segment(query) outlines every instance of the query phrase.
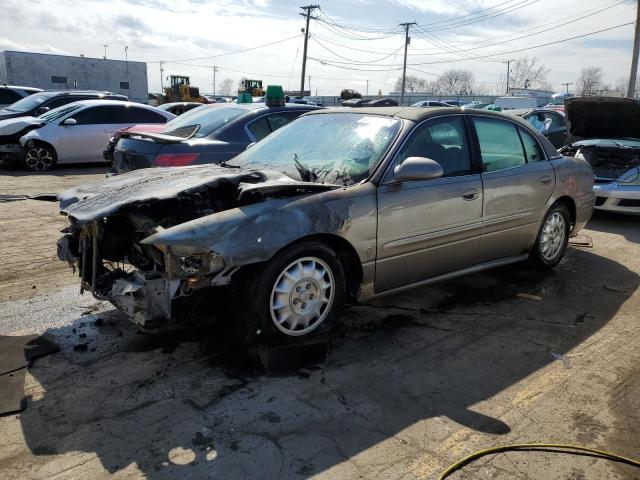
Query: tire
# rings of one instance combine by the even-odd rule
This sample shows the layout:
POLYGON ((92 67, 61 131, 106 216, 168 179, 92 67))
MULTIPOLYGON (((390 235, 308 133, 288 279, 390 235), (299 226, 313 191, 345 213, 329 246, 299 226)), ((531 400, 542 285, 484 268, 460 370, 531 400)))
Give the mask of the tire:
POLYGON ((39 143, 30 145, 26 150, 24 158, 24 163, 27 169, 34 171, 46 171, 52 169, 55 165, 57 161, 57 156, 55 150, 50 145, 39 143))
POLYGON ((251 343, 280 343, 309 338, 314 332, 330 330, 344 302, 345 290, 345 276, 343 266, 332 249, 320 242, 305 242, 283 251, 270 260, 261 271, 241 276, 236 286, 236 313, 240 315, 236 323, 240 326, 243 339, 251 343))
POLYGON ((535 244, 530 253, 530 259, 534 266, 544 269, 552 269, 560 262, 564 255, 568 242, 570 230, 570 215, 568 210, 564 204, 560 203, 555 203, 547 212, 544 218, 536 239, 535 244))

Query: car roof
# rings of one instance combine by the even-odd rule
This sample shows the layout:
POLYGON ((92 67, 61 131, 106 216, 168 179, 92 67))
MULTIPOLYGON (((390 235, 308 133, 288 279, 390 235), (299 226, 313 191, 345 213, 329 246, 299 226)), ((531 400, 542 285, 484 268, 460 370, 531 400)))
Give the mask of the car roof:
POLYGON ((81 100, 71 103, 77 105, 87 106, 110 105, 117 105, 134 106, 152 110, 157 111, 161 111, 165 113, 169 113, 151 106, 140 103, 128 101, 121 100, 99 99, 89 99, 85 100, 81 100))
POLYGON ((377 115, 400 118, 416 122, 418 122, 430 117, 438 116, 444 114, 450 115, 454 113, 478 113, 484 115, 504 118, 503 114, 499 112, 470 108, 440 107, 435 107, 427 109, 419 107, 395 106, 391 107, 361 107, 356 109, 350 108, 340 107, 315 111, 308 113, 307 115, 338 113, 353 113, 369 115, 377 115))
POLYGON ((78 95, 85 95, 108 96, 118 96, 123 97, 126 95, 118 94, 108 91, 86 90, 44 90, 37 93, 44 94, 48 96, 65 95, 69 95, 73 96, 78 95))
POLYGON ((0 84, 0 88, 9 88, 18 89, 26 91, 40 92, 44 91, 42 89, 34 87, 24 86, 14 85, 0 84))

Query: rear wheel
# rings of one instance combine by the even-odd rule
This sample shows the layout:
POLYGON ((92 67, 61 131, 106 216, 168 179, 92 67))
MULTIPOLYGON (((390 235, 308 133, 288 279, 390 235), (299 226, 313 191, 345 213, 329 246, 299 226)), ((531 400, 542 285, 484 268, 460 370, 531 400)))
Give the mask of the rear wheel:
POLYGON ((252 341, 261 339, 266 342, 293 340, 297 338, 306 337, 319 330, 321 326, 330 327, 343 303, 345 288, 344 270, 334 251, 322 243, 316 242, 307 242, 293 247, 276 255, 252 281, 244 282, 245 287, 237 286, 236 290, 241 289, 239 299, 244 308, 239 309, 243 318, 238 320, 244 327, 244 337, 252 341))
POLYGON ((50 170, 56 164, 56 154, 54 149, 50 146, 42 144, 37 144, 35 145, 31 145, 26 151, 24 161, 27 168, 33 171, 43 171, 50 170))
POLYGON ((530 254, 530 258, 535 265, 544 268, 553 268, 559 263, 563 256, 568 243, 570 228, 570 217, 567 207, 561 203, 556 203, 548 211, 543 221, 534 246, 530 254))

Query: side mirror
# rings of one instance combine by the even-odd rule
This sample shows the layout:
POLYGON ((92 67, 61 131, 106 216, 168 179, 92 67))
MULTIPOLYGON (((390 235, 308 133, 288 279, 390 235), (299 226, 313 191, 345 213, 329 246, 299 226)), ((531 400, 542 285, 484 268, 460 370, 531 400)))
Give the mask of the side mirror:
POLYGON ((245 150, 247 150, 253 147, 256 143, 257 142, 252 142, 248 144, 245 148, 245 150))
POLYGON ((49 111, 51 109, 48 107, 39 107, 35 112, 37 116, 38 116, 45 113, 49 111))
POLYGON ((66 118, 62 123, 62 125, 68 126, 72 126, 77 125, 77 121, 73 118, 66 118))
POLYGON ((423 157, 409 157, 394 168, 394 177, 397 182, 412 181, 429 180, 439 178, 443 176, 443 170, 440 164, 434 160, 423 157))

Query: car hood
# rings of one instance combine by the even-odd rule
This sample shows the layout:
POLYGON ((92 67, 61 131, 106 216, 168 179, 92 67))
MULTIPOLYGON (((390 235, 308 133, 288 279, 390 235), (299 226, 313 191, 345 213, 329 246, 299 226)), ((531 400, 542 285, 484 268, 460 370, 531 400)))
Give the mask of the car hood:
POLYGON ((182 202, 185 206, 190 202, 197 202, 199 198, 220 196, 226 199, 233 198, 234 203, 251 203, 251 199, 260 199, 269 194, 279 193, 300 194, 313 191, 324 191, 339 187, 335 185, 297 181, 275 170, 254 170, 224 167, 210 164, 206 165, 183 167, 172 167, 137 170, 67 190, 58 196, 61 211, 74 218, 76 223, 84 223, 109 216, 124 209, 131 209, 163 200, 176 199, 182 202))
POLYGON ((640 138, 640 101, 626 98, 606 97, 577 97, 565 99, 565 113, 570 126, 569 133, 569 143, 583 139, 607 139, 640 138))
POLYGON ((11 135, 17 133, 22 130, 26 127, 34 125, 42 125, 43 121, 37 117, 25 116, 27 117, 11 118, 2 120, 0 116, 0 136, 11 135))

